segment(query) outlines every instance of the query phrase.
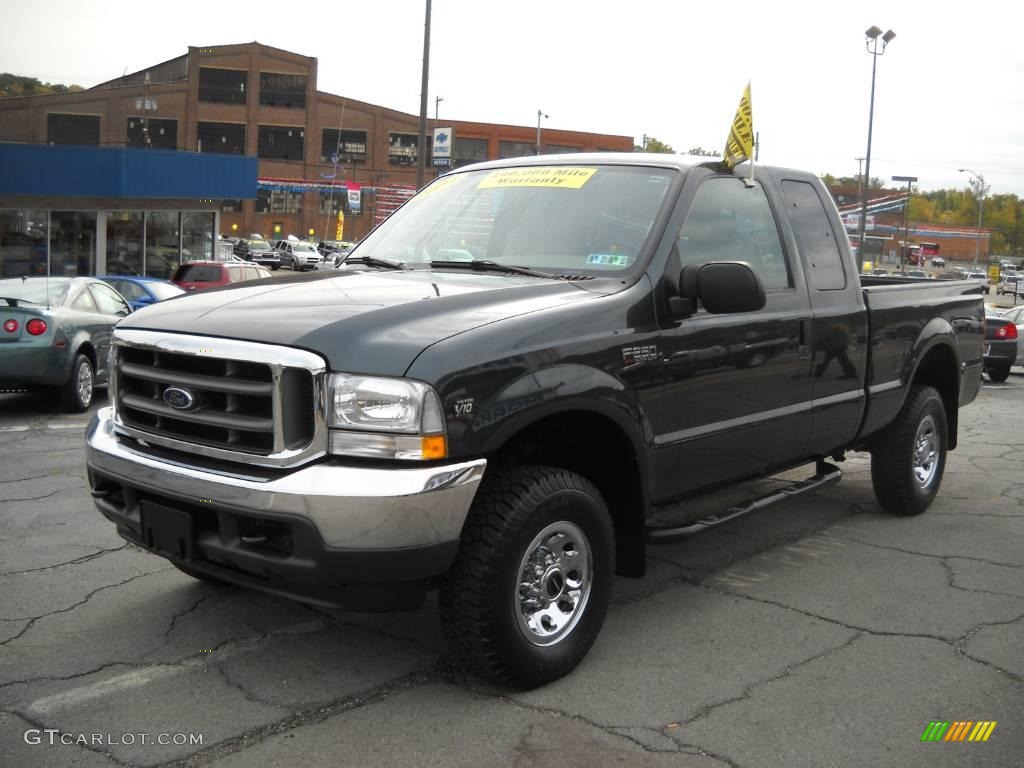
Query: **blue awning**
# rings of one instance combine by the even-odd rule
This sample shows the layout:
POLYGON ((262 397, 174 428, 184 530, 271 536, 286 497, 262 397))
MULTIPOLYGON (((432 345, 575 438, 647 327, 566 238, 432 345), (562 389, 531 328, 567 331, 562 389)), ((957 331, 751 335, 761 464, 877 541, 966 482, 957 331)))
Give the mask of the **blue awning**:
POLYGON ((258 161, 255 157, 167 150, 112 148, 6 143, 0 143, 0 195, 125 198, 152 198, 205 200, 252 199, 256 197, 258 161))

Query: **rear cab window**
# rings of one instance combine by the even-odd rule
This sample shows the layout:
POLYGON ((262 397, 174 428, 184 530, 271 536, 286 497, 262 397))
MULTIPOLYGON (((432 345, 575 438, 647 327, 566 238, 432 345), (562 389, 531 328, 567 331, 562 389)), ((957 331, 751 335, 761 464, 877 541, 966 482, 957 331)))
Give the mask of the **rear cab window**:
POLYGON ((198 283, 205 282, 219 282, 223 279, 222 274, 222 267, 218 265, 185 264, 181 267, 176 277, 177 281, 198 283))

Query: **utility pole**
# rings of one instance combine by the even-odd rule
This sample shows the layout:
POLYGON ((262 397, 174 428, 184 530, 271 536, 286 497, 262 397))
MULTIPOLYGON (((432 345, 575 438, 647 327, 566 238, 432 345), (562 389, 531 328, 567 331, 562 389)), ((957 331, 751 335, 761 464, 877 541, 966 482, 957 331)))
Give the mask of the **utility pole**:
POLYGON ((862 173, 862 164, 865 158, 863 157, 854 158, 858 163, 858 172, 857 176, 858 182, 858 200, 862 199, 864 185, 864 181, 862 173))
POLYGON ((429 64, 431 9, 431 0, 426 0, 422 70, 420 111, 416 185, 417 190, 423 187, 424 181, 426 157, 427 106, 428 100, 429 64))
POLYGON ((436 123, 438 119, 439 113, 439 103, 444 102, 444 97, 438 95, 435 99, 435 126, 436 128, 436 123))

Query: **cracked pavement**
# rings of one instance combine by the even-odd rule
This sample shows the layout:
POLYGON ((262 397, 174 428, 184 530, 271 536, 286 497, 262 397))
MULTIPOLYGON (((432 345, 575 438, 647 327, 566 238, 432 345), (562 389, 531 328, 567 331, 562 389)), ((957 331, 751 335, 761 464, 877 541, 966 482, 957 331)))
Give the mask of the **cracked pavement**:
MULTIPOLYGON (((916 518, 890 518, 874 503, 867 455, 848 456, 842 483, 672 545, 649 548, 649 573, 641 580, 619 579, 603 631, 591 653, 572 675, 530 693, 499 689, 459 671, 443 644, 433 596, 417 613, 346 614, 192 580, 159 558, 125 544, 94 508, 85 481, 82 441, 87 415, 64 415, 42 397, 0 394, 0 766, 41 766, 384 766, 733 766, 1024 766, 1024 377, 1013 375, 1005 385, 986 382, 977 402, 961 411, 961 446, 950 456, 939 497, 928 512, 916 518), (920 743, 930 720, 998 720, 987 743, 920 743), (68 736, 103 734, 104 743, 26 744, 28 729, 55 729, 68 736), (202 744, 126 743, 125 734, 202 734, 202 744)), ((710 512, 781 481, 775 477, 698 502, 710 512)))

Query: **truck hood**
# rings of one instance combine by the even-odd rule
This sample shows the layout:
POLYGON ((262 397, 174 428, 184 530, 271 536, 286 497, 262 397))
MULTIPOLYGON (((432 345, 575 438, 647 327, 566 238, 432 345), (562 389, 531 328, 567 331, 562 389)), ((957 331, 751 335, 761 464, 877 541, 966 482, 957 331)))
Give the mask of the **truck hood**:
POLYGON ((281 282, 260 281, 176 297, 133 313, 119 324, 120 328, 166 331, 277 344, 311 350, 327 359, 330 370, 401 376, 424 348, 457 334, 511 317, 597 296, 572 282, 513 275, 411 270, 346 272, 331 278, 281 282))

